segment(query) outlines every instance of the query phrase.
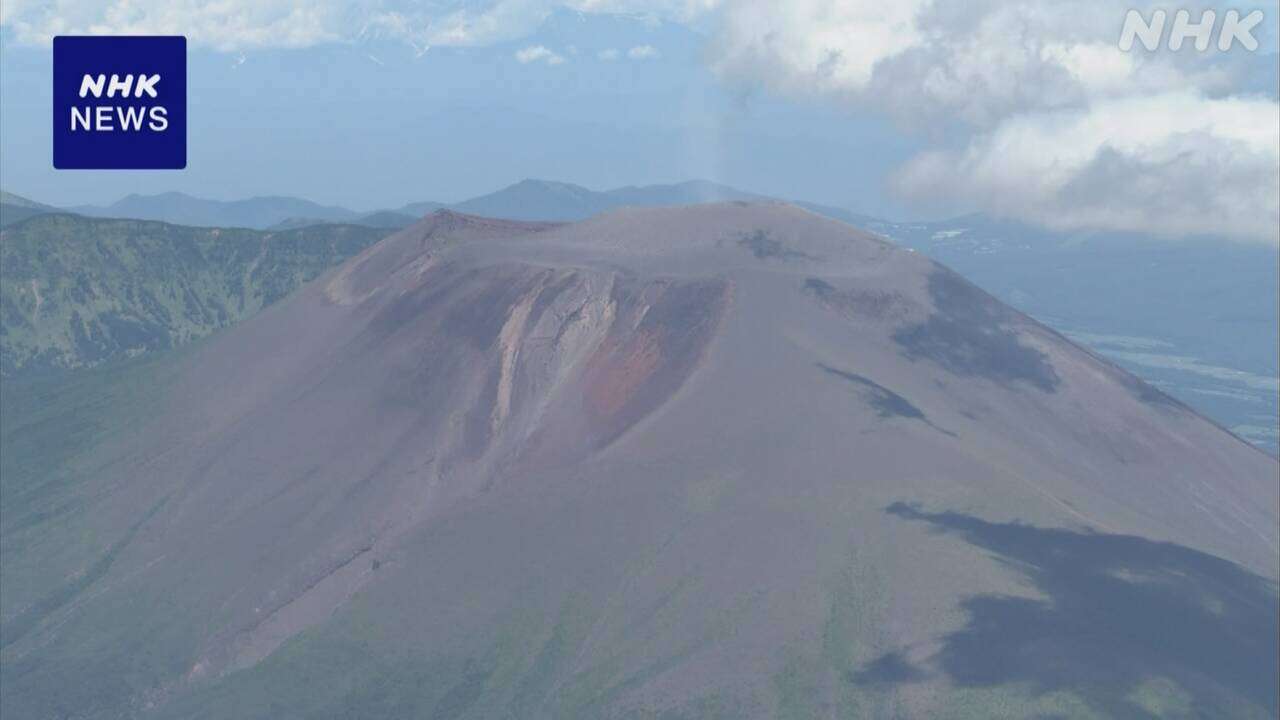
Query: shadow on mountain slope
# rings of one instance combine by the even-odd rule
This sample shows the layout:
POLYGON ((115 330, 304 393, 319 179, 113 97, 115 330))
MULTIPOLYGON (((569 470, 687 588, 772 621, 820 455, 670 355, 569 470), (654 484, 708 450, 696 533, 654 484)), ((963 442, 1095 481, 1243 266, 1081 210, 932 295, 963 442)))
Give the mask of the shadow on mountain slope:
MULTIPOLYGON (((964 628, 943 637, 941 649, 931 662, 961 688, 1021 684, 1038 693, 1073 692, 1108 716, 1151 717, 1164 713, 1145 705, 1143 696, 1161 683, 1175 683, 1187 707, 1181 709, 1192 716, 1249 715, 1251 710, 1274 718, 1280 705, 1277 686, 1278 604, 1276 584, 1231 562, 1186 547, 1128 536, 1035 527, 1018 523, 993 523, 956 512, 931 513, 899 501, 886 511, 906 520, 928 523, 938 532, 956 535, 987 552, 1032 583, 1043 599, 995 594, 975 595, 961 601, 970 621, 964 628)), ((863 684, 913 682, 925 671, 906 664, 900 653, 891 652, 869 664, 853 681, 863 684)))
POLYGON ((1046 393, 1056 392, 1061 381, 1052 364, 1042 351, 1023 343, 1016 326, 1022 322, 1017 313, 950 270, 939 268, 928 276, 928 289, 935 311, 922 323, 901 328, 893 335, 908 360, 929 359, 957 375, 986 378, 1001 382, 1022 381, 1046 393))

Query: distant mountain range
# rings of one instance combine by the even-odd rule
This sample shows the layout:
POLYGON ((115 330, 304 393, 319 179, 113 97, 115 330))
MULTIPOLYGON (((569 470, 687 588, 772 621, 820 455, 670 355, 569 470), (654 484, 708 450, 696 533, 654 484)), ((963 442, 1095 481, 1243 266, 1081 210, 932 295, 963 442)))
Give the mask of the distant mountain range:
POLYGON ((350 221, 358 214, 342 207, 321 205, 307 200, 278 196, 255 197, 243 200, 223 201, 199 198, 177 192, 169 192, 155 195, 132 194, 107 206, 84 205, 67 208, 70 212, 90 216, 155 220, 175 224, 202 227, 240 227, 263 229, 289 218, 307 217, 321 222, 350 221))
MULTIPOLYGON (((895 222, 857 214, 841 208, 796 201, 796 205, 871 231, 947 264, 1008 303, 1057 328, 1205 412, 1272 453, 1280 451, 1280 351, 1276 247, 1230 243, 1208 238, 1172 242, 1133 234, 1059 232, 976 214, 937 222, 895 222)), ((0 228, 36 215, 72 211, 85 215, 122 216, 193 226, 238 227, 276 232, 339 223, 369 227, 374 239, 440 209, 512 220, 575 221, 622 207, 664 207, 719 201, 757 201, 765 197, 707 180, 596 191, 568 183, 528 179, 486 195, 451 204, 425 201, 367 213, 286 197, 266 197, 235 201, 215 201, 174 193, 146 196, 132 195, 108 206, 61 209, 5 192, 0 198, 0 228)))
MULTIPOLYGON (((241 227, 255 229, 286 229, 333 222, 385 228, 404 228, 432 211, 444 209, 495 218, 544 221, 577 221, 618 207, 660 207, 740 200, 745 201, 772 199, 705 180, 663 185, 630 186, 599 192, 571 183, 528 179, 491 193, 452 204, 429 201, 414 202, 397 208, 363 212, 293 197, 268 196, 228 201, 200 198, 177 192, 148 195, 132 194, 108 205, 85 205, 57 208, 6 193, 3 200, 5 214, 0 227, 42 212, 67 212, 94 217, 143 219, 197 227, 241 227)), ((800 206, 843 220, 862 224, 875 220, 838 208, 797 201, 800 206)))
POLYGON ((33 216, 62 211, 58 208, 43 204, 15 194, 0 190, 0 228, 11 224, 19 222, 33 216))

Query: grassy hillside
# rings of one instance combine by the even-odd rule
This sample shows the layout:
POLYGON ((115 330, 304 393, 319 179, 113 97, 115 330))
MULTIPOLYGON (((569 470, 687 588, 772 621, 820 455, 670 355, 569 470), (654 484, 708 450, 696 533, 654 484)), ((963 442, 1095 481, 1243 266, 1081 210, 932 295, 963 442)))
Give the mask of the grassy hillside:
POLYGON ((59 369, 91 367, 112 360, 181 345, 233 323, 284 296, 308 280, 382 238, 389 230, 352 225, 323 225, 273 232, 242 229, 195 228, 148 221, 91 218, 64 214, 36 216, 0 231, 0 374, 9 377, 59 369))
POLYGON ((0 228, 8 227, 31 217, 48 213, 49 211, 36 207, 32 207, 5 203, 0 203, 0 228))

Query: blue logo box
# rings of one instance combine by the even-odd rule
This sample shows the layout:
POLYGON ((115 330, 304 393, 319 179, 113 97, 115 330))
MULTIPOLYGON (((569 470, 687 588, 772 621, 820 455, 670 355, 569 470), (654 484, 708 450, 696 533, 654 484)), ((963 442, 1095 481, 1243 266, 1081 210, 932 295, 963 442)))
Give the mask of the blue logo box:
POLYGON ((58 169, 182 169, 186 167, 187 111, 186 78, 186 38, 179 36, 56 36, 53 41, 53 166, 58 169))

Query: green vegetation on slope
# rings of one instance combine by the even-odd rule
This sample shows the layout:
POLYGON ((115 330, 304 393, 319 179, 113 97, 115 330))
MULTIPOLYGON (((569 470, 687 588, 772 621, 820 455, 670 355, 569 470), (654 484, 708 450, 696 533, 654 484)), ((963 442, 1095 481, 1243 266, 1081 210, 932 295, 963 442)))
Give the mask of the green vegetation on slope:
POLYGON ((26 581, 0 584, 0 648, 13 639, 18 628, 26 626, 90 583, 97 574, 91 569, 110 563, 112 539, 96 537, 84 520, 88 509, 83 484, 134 446, 142 418, 155 412, 172 377, 175 357, 185 356, 185 351, 110 363, 84 371, 47 377, 5 378, 0 386, 0 525, 0 566, 26 581))
POLYGON ((218 228, 195 228, 148 221, 91 218, 64 214, 49 214, 33 217, 0 231, 0 373, 6 377, 48 370, 89 367, 114 359, 179 346, 243 319, 386 235, 389 230, 351 225, 319 225, 276 232, 218 228))
POLYGON ((31 217, 48 213, 49 211, 36 207, 17 205, 0 202, 0 228, 7 227, 18 223, 31 217))
MULTIPOLYGON (((120 693, 120 678, 151 677, 121 659, 130 657, 118 634, 77 635, 85 646, 52 659, 30 654, 28 633, 49 621, 59 622, 100 583, 141 525, 164 501, 139 509, 139 519, 118 533, 105 532, 93 522, 93 481, 109 466, 135 449, 142 418, 155 412, 173 375, 174 359, 185 354, 186 350, 116 362, 79 372, 24 378, 5 378, 0 385, 0 562, 5 577, 19 580, 0 584, 0 708, 0 716, 65 717, 72 708, 98 708, 120 693), (33 667, 56 667, 84 681, 57 687, 58 707, 24 705, 23 697, 37 697, 40 677, 29 672, 33 667), (101 649, 114 642, 120 656, 103 656, 101 649), (115 676, 100 671, 107 664, 115 669, 115 676)), ((154 649, 136 655, 155 658, 154 649)))

